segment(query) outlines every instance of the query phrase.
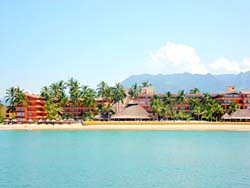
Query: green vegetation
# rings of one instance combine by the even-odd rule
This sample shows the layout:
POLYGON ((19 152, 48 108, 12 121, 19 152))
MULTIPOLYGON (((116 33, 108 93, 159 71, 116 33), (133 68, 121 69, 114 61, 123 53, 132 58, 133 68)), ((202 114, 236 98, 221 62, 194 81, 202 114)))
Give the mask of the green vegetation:
POLYGON ((3 105, 1 99, 0 102, 0 122, 1 124, 4 120, 4 118, 6 114, 6 107, 3 105))
POLYGON ((8 89, 7 89, 5 98, 6 102, 10 103, 9 104, 8 109, 7 107, 7 112, 15 112, 16 108, 16 106, 25 106, 26 104, 25 93, 18 87, 12 87, 8 89))
POLYGON ((229 107, 227 112, 229 113, 227 114, 230 114, 234 112, 241 107, 240 106, 238 103, 233 102, 231 103, 230 103, 229 107))
MULTIPOLYGON (((117 83, 113 88, 103 81, 102 81, 97 85, 97 89, 95 90, 85 85, 81 85, 76 79, 70 78, 67 82, 61 81, 54 82, 49 86, 45 86, 41 89, 40 96, 46 100, 45 106, 45 110, 47 114, 47 119, 56 120, 63 118, 79 118, 91 120, 97 114, 110 118, 113 112, 112 111, 118 112, 119 107, 127 96, 121 83, 117 83), (73 112, 64 112, 62 107, 69 107, 77 109, 80 106, 87 110, 75 116, 73 112), (102 97, 102 104, 97 105, 96 97, 102 97), (112 105, 116 104, 114 109, 112 105)), ((167 92, 163 98, 155 94, 150 100, 150 104, 153 116, 156 119, 190 120, 190 119, 197 120, 218 121, 224 113, 223 107, 207 93, 203 93, 199 98, 196 94, 200 93, 199 88, 194 88, 189 91, 189 93, 194 95, 186 95, 184 90, 180 90, 175 96, 171 92, 167 92)), ((12 87, 7 90, 5 100, 9 103, 8 112, 15 112, 15 106, 25 106, 26 104, 25 93, 18 87, 12 87)), ((148 81, 144 81, 140 86, 136 83, 132 85, 128 92, 129 98, 133 100, 139 97, 143 88, 151 86, 151 85, 148 81)), ((231 103, 228 108, 227 113, 231 114, 236 111, 236 109, 240 108, 239 104, 235 103, 231 103)), ((3 110, 3 105, 0 105, 0 117, 4 117, 3 110)))
MULTIPOLYGON (((191 120, 189 119, 199 120, 218 121, 220 118, 224 113, 223 109, 219 103, 210 97, 210 95, 206 93, 202 95, 203 96, 199 98, 195 97, 190 97, 188 98, 185 94, 184 90, 182 90, 178 92, 177 96, 175 96, 169 92, 166 93, 162 101, 159 96, 155 95, 151 98, 150 104, 154 115, 158 118, 156 119, 163 118, 177 120, 191 120), (186 113, 185 110, 189 110, 192 112, 190 113, 186 113), (188 107, 189 109, 186 108, 188 107)), ((195 88, 189 92, 193 94, 199 93, 199 89, 195 88)), ((228 109, 237 109, 233 103, 231 108, 228 109)))
POLYGON ((196 94, 200 93, 200 90, 198 88, 195 88, 191 89, 189 93, 192 94, 196 94))
POLYGON ((94 115, 98 113, 106 114, 110 114, 111 109, 111 105, 106 105, 104 101, 109 101, 113 104, 117 103, 119 108, 119 103, 123 101, 126 96, 124 89, 120 83, 118 83, 113 87, 108 86, 108 84, 103 81, 98 84, 96 91, 88 86, 82 85, 74 78, 70 78, 67 82, 60 81, 53 83, 49 86, 44 86, 41 91, 40 95, 46 100, 45 109, 48 119, 74 118, 74 114, 73 116, 63 112, 62 106, 69 106, 74 107, 83 106, 89 110, 80 115, 85 121, 86 119, 90 120, 93 119, 94 115), (98 107, 95 98, 99 97, 103 98, 102 105, 98 107), (65 91, 68 90, 68 93, 65 91))
POLYGON ((45 106, 45 110, 47 114, 47 119, 54 120, 62 119, 61 118, 63 113, 63 109, 61 107, 59 103, 56 103, 54 102, 50 99, 46 101, 45 106))
POLYGON ((0 123, 3 123, 4 119, 4 117, 2 116, 0 116, 0 123))
POLYGON ((142 83, 142 87, 148 87, 153 86, 151 85, 153 84, 149 83, 148 79, 147 81, 143 81, 142 83))
POLYGON ((139 86, 136 82, 135 84, 130 87, 132 88, 130 88, 128 93, 131 99, 135 99, 136 98, 141 94, 142 86, 139 86))

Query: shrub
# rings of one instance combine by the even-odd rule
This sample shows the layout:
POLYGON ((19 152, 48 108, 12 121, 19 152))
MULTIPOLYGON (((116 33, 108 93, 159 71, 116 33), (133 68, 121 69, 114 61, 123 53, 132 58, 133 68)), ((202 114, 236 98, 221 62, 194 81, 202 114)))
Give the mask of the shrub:
POLYGON ((0 116, 0 123, 3 123, 4 119, 4 117, 0 116))

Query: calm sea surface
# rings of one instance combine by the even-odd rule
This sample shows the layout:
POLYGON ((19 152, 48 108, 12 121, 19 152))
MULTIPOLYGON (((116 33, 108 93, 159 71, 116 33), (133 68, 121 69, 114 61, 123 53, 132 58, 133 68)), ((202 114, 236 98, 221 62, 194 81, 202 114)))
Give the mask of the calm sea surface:
POLYGON ((250 188, 250 132, 184 132, 172 131, 0 131, 0 187, 7 188, 101 188, 174 188, 250 188))

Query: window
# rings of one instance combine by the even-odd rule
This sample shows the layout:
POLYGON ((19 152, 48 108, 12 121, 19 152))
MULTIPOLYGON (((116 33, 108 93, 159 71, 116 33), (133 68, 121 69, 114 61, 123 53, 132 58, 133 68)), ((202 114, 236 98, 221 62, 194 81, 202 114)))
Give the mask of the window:
POLYGON ((250 100, 244 100, 244 103, 250 103, 250 100))
POLYGON ((17 107, 16 110, 22 112, 24 111, 24 107, 17 107))
POLYGON ((181 106, 180 108, 181 110, 185 110, 185 106, 181 106))
POLYGON ((24 117, 24 113, 22 112, 18 112, 15 114, 19 117, 24 117))
POLYGON ((141 105, 150 104, 150 102, 148 101, 138 101, 138 104, 143 104, 141 105))
POLYGON ((224 100, 224 103, 229 104, 233 101, 230 100, 224 100))
POLYGON ((235 98, 239 98, 241 96, 238 94, 225 94, 224 97, 235 98))
POLYGON ((28 112, 28 116, 32 116, 32 113, 30 112, 28 112))

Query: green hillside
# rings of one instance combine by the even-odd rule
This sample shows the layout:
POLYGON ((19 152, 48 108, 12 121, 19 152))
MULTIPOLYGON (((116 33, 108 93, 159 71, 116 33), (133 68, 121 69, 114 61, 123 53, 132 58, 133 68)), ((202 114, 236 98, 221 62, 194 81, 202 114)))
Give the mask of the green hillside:
POLYGON ((164 93, 170 91, 176 93, 180 90, 184 90, 188 93, 190 89, 199 88, 200 92, 216 93, 225 91, 226 86, 232 86, 230 85, 236 86, 236 90, 250 90, 250 83, 249 85, 250 78, 250 72, 246 72, 237 74, 226 74, 216 75, 208 74, 204 75, 198 74, 183 73, 175 74, 170 74, 166 75, 160 74, 156 75, 144 74, 131 76, 123 81, 122 85, 127 88, 131 87, 131 85, 137 82, 139 84, 146 80, 147 81, 152 84, 152 86, 156 88, 157 93, 164 93))

